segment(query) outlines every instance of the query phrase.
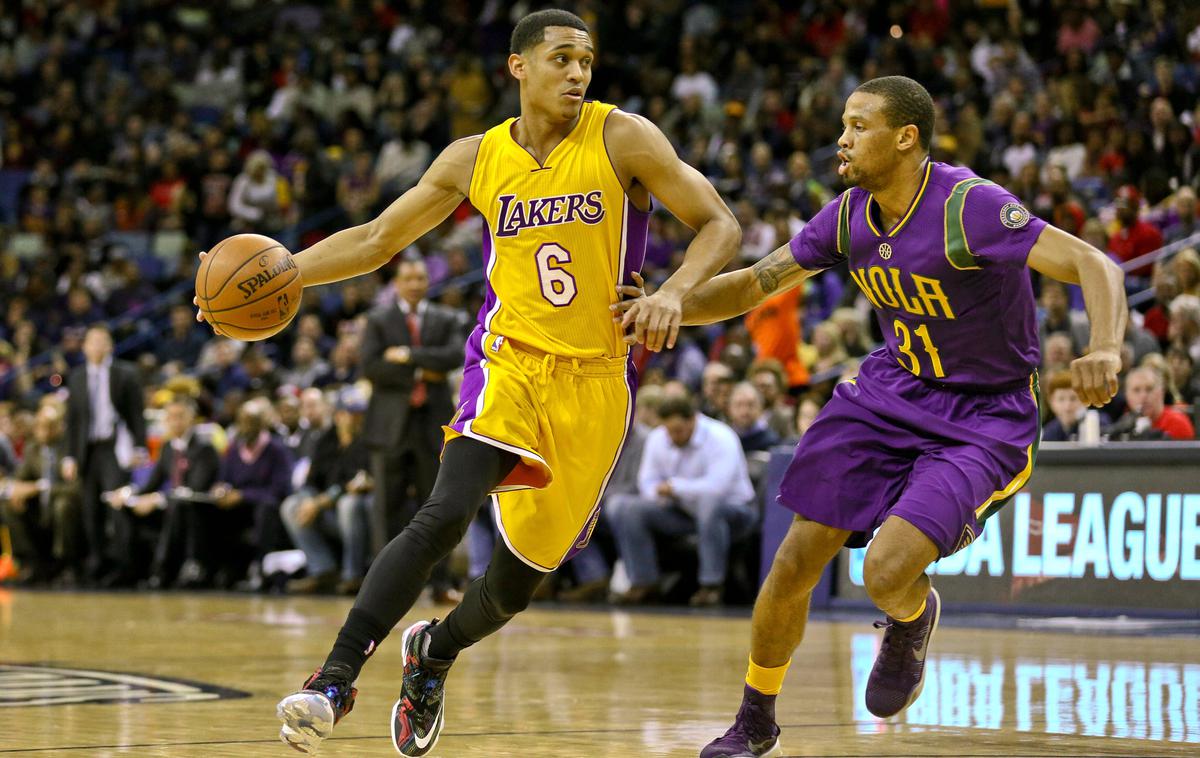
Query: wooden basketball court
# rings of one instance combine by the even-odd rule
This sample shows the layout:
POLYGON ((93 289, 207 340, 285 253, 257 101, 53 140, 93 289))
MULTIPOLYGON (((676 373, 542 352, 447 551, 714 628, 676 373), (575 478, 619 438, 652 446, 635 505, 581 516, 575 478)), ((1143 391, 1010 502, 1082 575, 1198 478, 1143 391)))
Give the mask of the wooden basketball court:
MULTIPOLYGON (((350 601, 213 595, 1 593, 0 598, 0 754, 40 756, 293 756, 278 740, 274 704, 322 661, 350 601)), ((815 621, 792 667, 779 707, 785 756, 1192 756, 1200 754, 1200 642, 1194 630, 1166 625, 1150 636, 1059 632, 1055 621, 998 630, 943 625, 933 646, 922 699, 894 722, 877 722, 861 704, 878 637, 866 616, 848 621, 815 621)), ((747 617, 537 608, 519 617, 498 635, 464 654, 448 679, 446 728, 435 756, 696 756, 700 747, 726 728, 738 704, 748 639, 747 617)), ((392 640, 365 668, 356 709, 323 746, 321 756, 392 756, 387 724, 401 666, 392 640)), ((423 606, 413 619, 447 611, 423 606)))

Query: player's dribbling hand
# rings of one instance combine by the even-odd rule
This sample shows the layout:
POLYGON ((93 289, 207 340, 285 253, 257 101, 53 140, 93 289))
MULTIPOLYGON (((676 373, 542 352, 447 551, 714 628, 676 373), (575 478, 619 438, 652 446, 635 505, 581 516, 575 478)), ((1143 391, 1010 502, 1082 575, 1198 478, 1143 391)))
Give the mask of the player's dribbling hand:
MULTIPOLYGON (((198 295, 193 297, 193 305, 195 305, 197 309, 195 318, 197 322, 205 322, 206 320, 201 309, 199 307, 199 300, 198 295)), ((199 254, 201 264, 207 256, 207 251, 201 251, 199 254)))
POLYGON ((1073 388, 1083 403, 1093 407, 1103 407, 1115 396, 1119 388, 1118 375, 1121 365, 1121 358, 1119 352, 1114 350, 1094 350, 1070 363, 1070 368, 1073 388))

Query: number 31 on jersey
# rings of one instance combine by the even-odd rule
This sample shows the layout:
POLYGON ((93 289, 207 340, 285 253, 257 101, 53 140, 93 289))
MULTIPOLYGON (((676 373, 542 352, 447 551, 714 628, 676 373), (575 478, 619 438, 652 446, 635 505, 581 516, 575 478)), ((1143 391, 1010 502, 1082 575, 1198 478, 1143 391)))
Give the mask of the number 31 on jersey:
MULTIPOLYGON (((921 361, 913 350, 913 334, 920 338, 932 368, 934 377, 942 379, 945 375, 941 362, 938 349, 933 344, 927 324, 923 324, 918 328, 911 331, 907 325, 897 318, 894 322, 894 332, 901 341, 898 347, 899 351, 908 359, 909 364, 903 367, 918 376, 922 375, 922 368, 921 361)), ((900 361, 902 366, 905 361, 900 361)))

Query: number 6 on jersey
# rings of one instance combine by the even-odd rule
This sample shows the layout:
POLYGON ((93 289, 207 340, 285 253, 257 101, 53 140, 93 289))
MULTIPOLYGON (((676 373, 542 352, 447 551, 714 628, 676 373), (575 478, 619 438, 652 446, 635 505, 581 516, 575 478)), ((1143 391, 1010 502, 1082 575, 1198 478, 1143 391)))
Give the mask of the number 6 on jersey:
POLYGON ((537 250, 535 257, 542 296, 555 307, 569 306, 577 294, 577 285, 575 279, 562 266, 572 261, 570 252, 556 243, 545 243, 537 250))

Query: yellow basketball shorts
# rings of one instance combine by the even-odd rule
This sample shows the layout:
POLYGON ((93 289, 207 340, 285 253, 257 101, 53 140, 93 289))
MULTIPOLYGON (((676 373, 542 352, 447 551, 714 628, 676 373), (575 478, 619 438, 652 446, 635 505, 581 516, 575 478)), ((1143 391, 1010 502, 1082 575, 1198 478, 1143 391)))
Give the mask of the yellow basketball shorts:
POLYGON ((469 340, 458 411, 444 431, 446 443, 462 435, 520 455, 520 462, 490 496, 496 523, 508 547, 529 566, 549 572, 587 545, 599 515, 600 500, 622 448, 632 417, 636 387, 636 371, 626 358, 575 359, 543 353, 477 327, 469 340))

